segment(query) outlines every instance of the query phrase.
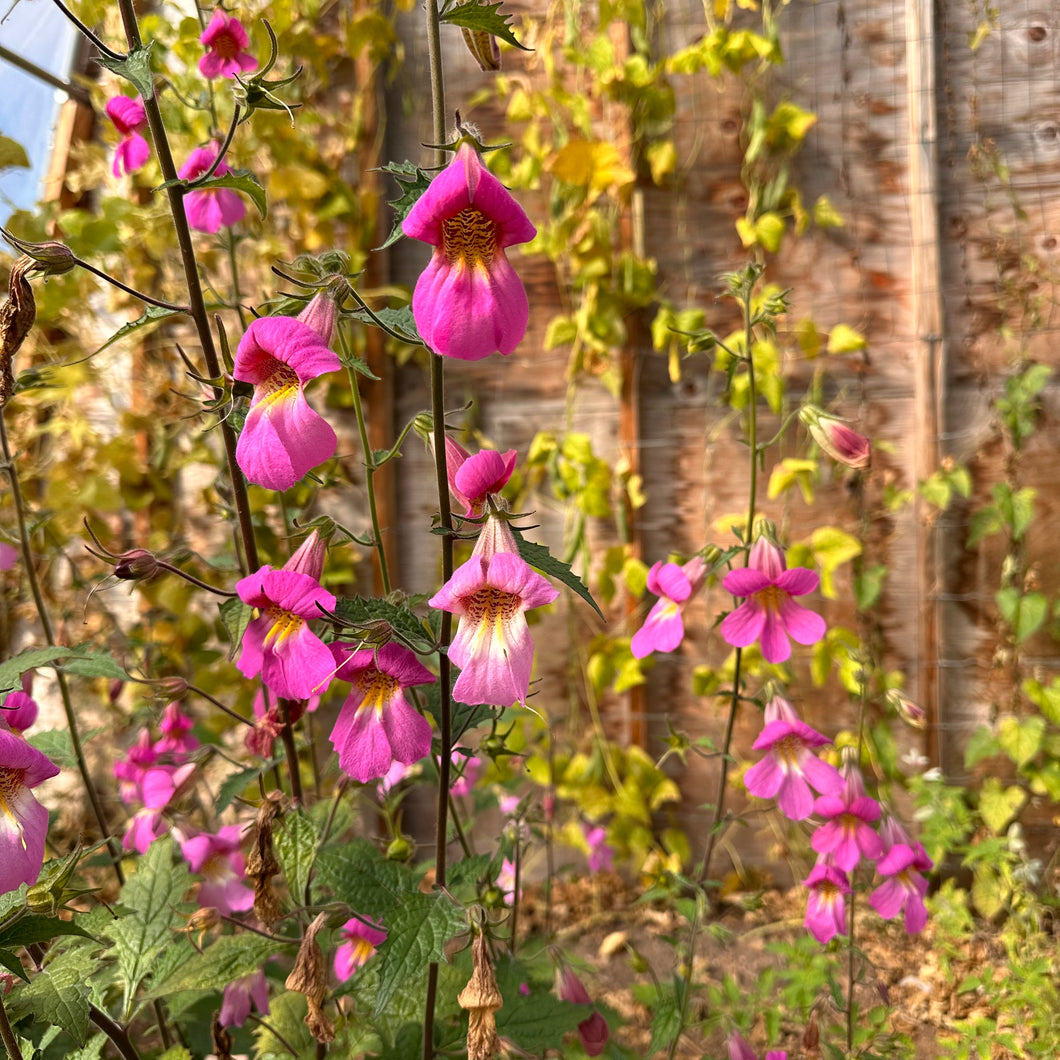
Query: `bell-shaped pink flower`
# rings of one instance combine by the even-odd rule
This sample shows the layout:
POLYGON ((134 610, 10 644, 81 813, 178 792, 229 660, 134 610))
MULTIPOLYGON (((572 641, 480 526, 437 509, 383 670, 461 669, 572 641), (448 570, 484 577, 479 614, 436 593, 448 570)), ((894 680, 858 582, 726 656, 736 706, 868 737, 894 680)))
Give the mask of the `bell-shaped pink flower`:
POLYGON ((263 317, 253 321, 239 343, 232 372, 235 379, 255 385, 251 405, 237 444, 237 463, 250 482, 278 491, 286 490, 334 454, 337 442, 334 430, 308 403, 304 395, 304 385, 322 375, 340 369, 341 363, 314 329, 293 317, 263 317))
POLYGON ((48 825, 48 812, 32 793, 31 789, 60 772, 59 768, 47 757, 9 729, 5 722, 0 721, 0 837, 0 895, 15 890, 23 883, 31 885, 37 882, 43 863, 45 841, 48 825))
POLYGON ((245 50, 249 43, 247 32, 238 18, 216 9, 207 28, 200 37, 200 42, 208 50, 199 61, 199 70, 204 77, 212 79, 217 77, 234 78, 240 73, 255 69, 258 65, 255 57, 245 50))
POLYGON ((845 913, 845 895, 851 892, 847 875, 834 866, 818 862, 803 883, 810 891, 808 898, 804 925, 822 946, 835 936, 846 934, 845 913))
POLYGON ((800 410, 799 417, 818 446, 831 458, 849 467, 856 469, 863 469, 869 465, 871 458, 871 441, 847 425, 843 420, 823 412, 812 406, 806 406, 800 410))
POLYGON ((206 877, 200 885, 198 900, 201 907, 213 907, 223 914, 249 911, 254 905, 254 892, 244 883, 245 861, 240 849, 241 828, 237 825, 222 826, 217 834, 203 833, 181 842, 181 850, 192 871, 206 877))
MULTIPOLYGON (((184 206, 189 225, 194 229, 211 234, 218 232, 221 227, 229 227, 242 220, 246 212, 245 203, 237 192, 229 188, 201 188, 185 193, 184 206)), ((211 141, 207 146, 194 149, 178 172, 180 179, 192 180, 210 170, 220 148, 216 141, 211 141)), ((230 176, 233 171, 226 163, 221 162, 214 171, 213 176, 230 176)))
POLYGON ((380 926, 372 926, 375 922, 368 918, 359 918, 355 917, 348 920, 340 930, 340 934, 344 940, 336 949, 334 957, 334 969, 336 977, 342 983, 351 978, 356 971, 362 967, 374 953, 376 948, 387 938, 387 931, 380 926))
POLYGON ((604 826, 583 827, 584 838, 589 848, 588 861, 588 868, 591 873, 611 871, 613 867, 614 850, 607 842, 607 830, 604 826))
POLYGON ((904 909, 905 913, 905 929, 908 934, 919 933, 927 923, 927 914, 924 899, 929 884, 922 874, 933 869, 933 863, 920 843, 895 843, 877 863, 876 868, 879 875, 891 877, 878 886, 869 897, 869 903, 882 918, 891 919, 904 909))
POLYGON ((827 860, 844 871, 851 871, 863 856, 870 859, 879 858, 883 851, 883 841, 872 825, 881 816, 881 808, 878 802, 866 794, 860 771, 853 763, 844 765, 842 772, 844 786, 840 795, 823 795, 814 802, 814 814, 827 820, 811 836, 811 846, 819 854, 828 856, 827 860))
POLYGON ((503 453, 492 450, 482 450, 472 456, 458 444, 447 436, 446 441, 447 474, 451 492, 458 502, 464 505, 466 517, 482 515, 488 495, 500 493, 509 480, 517 462, 517 451, 513 449, 503 453))
POLYGON ((334 662, 330 650, 309 627, 309 622, 321 616, 320 607, 333 610, 337 600, 314 579, 297 571, 275 570, 268 565, 236 583, 236 590, 244 603, 259 609, 260 614, 248 624, 243 636, 241 655, 236 665, 247 678, 260 674, 262 682, 279 697, 292 699, 305 699, 326 688, 334 673, 334 662))
MULTIPOLYGON (((609 1037, 609 1029, 606 1021, 600 1013, 594 1010, 590 1017, 578 1024, 578 1033, 583 1048, 588 1055, 594 1057, 600 1055, 604 1050, 609 1037)), ((569 968, 565 967, 557 972, 557 992, 559 999, 576 1004, 592 1005, 592 999, 580 979, 569 968)))
POLYGON ((190 734, 195 722, 182 711, 179 701, 174 701, 167 705, 158 727, 163 735, 155 744, 154 749, 159 755, 172 755, 179 761, 196 749, 199 745, 197 738, 190 734))
POLYGON ((113 175, 117 177, 133 172, 145 164, 150 155, 150 147, 147 140, 137 131, 148 124, 142 99, 118 95, 108 100, 105 106, 106 113, 122 137, 115 153, 112 168, 113 175))
POLYGON ((820 616, 797 603, 792 598, 814 592, 819 586, 819 575, 805 568, 785 569, 784 553, 764 537, 759 537, 750 550, 748 567, 732 571, 723 578, 723 587, 734 596, 748 598, 724 618, 720 629, 726 642, 735 647, 747 647, 759 639, 763 658, 770 663, 783 663, 791 657, 790 638, 804 645, 814 644, 824 636, 826 625, 820 616))
POLYGON ((748 792, 760 798, 776 798, 782 813, 791 820, 803 820, 814 811, 814 797, 811 788, 823 795, 839 795, 845 785, 838 770, 812 753, 812 749, 830 743, 827 738, 802 721, 789 703, 781 697, 776 697, 767 705, 765 713, 766 724, 753 745, 755 749, 767 751, 767 755, 744 774, 744 782, 748 792))
POLYGON ((21 689, 8 693, 0 706, 0 721, 5 722, 10 729, 20 734, 33 725, 37 718, 39 711, 38 705, 32 696, 33 670, 25 672, 21 678, 21 689))
POLYGON ((122 839, 124 849, 134 849, 143 855, 154 841, 164 835, 168 827, 163 815, 169 804, 189 787, 196 769, 195 763, 188 763, 179 767, 161 766, 146 770, 141 786, 144 808, 133 817, 122 839))
POLYGON ((434 178, 402 223, 404 234, 435 246, 430 263, 418 279, 413 296, 412 309, 418 331, 429 347, 439 354, 465 360, 480 360, 499 350, 503 355, 511 354, 524 337, 528 321, 528 304, 523 284, 508 261, 504 248, 533 240, 536 230, 526 214, 497 178, 485 168, 475 148, 463 142, 451 163, 434 178))
POLYGON ((224 987, 221 1009, 218 1018, 223 1027, 242 1027, 250 1013, 252 1007, 265 1016, 269 1013, 269 994, 267 980, 263 969, 259 969, 249 975, 233 981, 224 987))
MULTIPOLYGON (((453 688, 454 699, 460 703, 509 706, 516 702, 524 704, 528 693, 533 661, 533 643, 525 617, 525 611, 552 602, 559 595, 547 581, 514 552, 496 552, 491 555, 475 554, 454 572, 452 578, 429 601, 430 606, 453 613, 459 617, 458 627, 448 655, 462 670, 453 688)), ((484 531, 474 552, 480 553, 479 544, 488 539, 484 531)))
POLYGON ((652 607, 643 625, 632 638, 631 651, 635 658, 645 658, 654 651, 671 652, 679 646, 684 636, 682 606, 698 591, 705 577, 706 569, 703 559, 697 556, 681 566, 671 563, 657 562, 650 568, 647 579, 647 589, 661 598, 652 607))
MULTIPOLYGON (((734 1030, 729 1037, 728 1047, 730 1060, 758 1060, 757 1054, 739 1032, 734 1030)), ((787 1050, 770 1050, 765 1055, 764 1060, 787 1060, 787 1050)))
POLYGON ((349 645, 336 643, 330 647, 337 666, 335 677, 351 683, 352 689, 341 709, 330 739, 339 757, 340 768, 349 776, 363 783, 385 777, 395 760, 409 766, 429 753, 431 744, 431 724, 405 699, 404 688, 436 681, 435 676, 420 663, 413 652, 397 643, 391 642, 376 650, 368 649, 352 652, 349 645))
POLYGON ((144 727, 140 732, 136 741, 129 749, 125 759, 116 761, 113 768, 114 775, 119 782, 119 793, 122 801, 127 805, 143 801, 142 783, 148 769, 155 765, 159 757, 159 753, 155 748, 150 730, 144 727))

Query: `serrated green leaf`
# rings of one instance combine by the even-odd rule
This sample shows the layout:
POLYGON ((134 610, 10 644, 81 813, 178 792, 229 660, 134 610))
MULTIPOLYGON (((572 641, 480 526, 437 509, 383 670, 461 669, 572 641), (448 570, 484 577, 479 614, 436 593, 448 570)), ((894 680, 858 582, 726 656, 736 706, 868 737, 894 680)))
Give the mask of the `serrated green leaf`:
POLYGON ((295 1055, 300 1059, 315 1056, 315 1044, 304 1023, 307 1007, 304 995, 294 991, 286 991, 271 999, 269 1017, 258 1024, 254 1030, 255 1049, 254 1054, 255 1060, 291 1060, 291 1050, 295 1049, 295 1055))
POLYGON ((0 949, 0 964, 14 974, 24 980, 28 981, 24 968, 20 959, 17 954, 9 950, 4 949, 0 949))
POLYGON ((91 678, 105 678, 109 680, 127 681, 129 677, 128 673, 121 667, 107 654, 96 652, 80 652, 70 655, 57 669, 69 674, 91 678))
POLYGON ((167 1050, 159 1056, 158 1060, 193 1060, 192 1055, 184 1046, 176 1045, 167 1050))
POLYGON ((101 346, 95 350, 95 354, 100 353, 114 343, 150 325, 156 324, 163 320, 173 316, 184 315, 182 312, 151 305, 147 305, 140 317, 123 325, 101 346))
POLYGON ((90 934, 72 920, 65 920, 55 917, 29 914, 22 917, 0 930, 0 947, 11 947, 47 941, 62 935, 92 938, 90 934))
POLYGON ((303 810, 297 809, 286 814, 274 827, 273 833, 275 852, 292 899, 297 906, 309 902, 307 891, 310 874, 314 862, 318 840, 316 828, 303 810))
POLYGON ((61 1027, 80 1047, 87 1041, 90 987, 87 981, 94 968, 94 961, 86 951, 75 950, 61 953, 27 984, 16 986, 5 1003, 10 1016, 17 1020, 28 1014, 37 1022, 61 1027))
POLYGON ((441 21, 474 31, 488 33, 524 51, 534 50, 521 44, 515 36, 509 24, 510 15, 499 13, 503 3, 480 3, 474 0, 468 2, 455 4, 444 11, 440 17, 441 21))
POLYGON ((239 794, 266 772, 284 760, 281 756, 259 765, 247 768, 226 777, 219 787, 216 799, 215 810, 219 814, 228 807, 239 794))
MULTIPOLYGON (((199 954, 188 945, 185 959, 165 980, 153 986, 146 997, 154 999, 186 991, 219 991, 232 982, 260 970, 267 961, 283 951, 285 947, 273 940, 251 932, 221 936, 199 954)), ((289 949, 295 949, 298 940, 292 938, 289 949)))
POLYGON ((445 955, 445 945, 454 936, 467 929, 466 914, 444 894, 425 895, 417 891, 406 896, 400 906, 385 922, 387 937, 378 950, 380 961, 379 984, 375 1002, 376 1015, 384 1010, 391 998, 404 982, 421 972, 429 963, 441 961, 445 955))
POLYGON ((357 625, 367 625, 381 621, 387 622, 418 654, 430 654, 433 649, 432 637, 419 617, 407 607, 395 605, 383 599, 357 596, 353 598, 339 598, 334 613, 345 622, 357 625))
POLYGON ((114 942, 121 979, 124 987, 122 1009, 124 1021, 132 1017, 135 994, 143 982, 153 971, 154 958, 163 947, 173 942, 174 932, 184 924, 178 911, 192 880, 184 860, 174 861, 171 840, 167 837, 155 841, 137 864, 136 871, 126 882, 121 891, 121 903, 126 913, 107 927, 107 933, 114 942))
POLYGON ((19 143, 7 136, 0 134, 0 170, 11 167, 30 168, 30 162, 25 150, 19 143))
POLYGON ((674 992, 666 991, 652 1003, 652 1036, 647 1055, 653 1055, 667 1045, 681 1031, 681 1006, 674 992))
POLYGON ((243 635, 253 616, 253 609, 236 596, 218 604, 222 623, 229 637, 231 647, 229 654, 229 659, 233 658, 236 650, 241 644, 243 635))
POLYGON ((402 223, 408 213, 429 186, 431 178, 429 174, 408 161, 400 163, 393 163, 380 167, 380 171, 392 175, 398 183, 402 193, 396 200, 388 200, 388 204, 395 210, 396 217, 390 232, 382 245, 376 250, 383 250, 390 246, 403 236, 402 223))
POLYGON ((97 55, 97 61, 103 66, 132 83, 142 97, 147 100, 152 99, 154 95, 153 80, 151 69, 151 52, 154 42, 150 41, 146 46, 142 46, 117 59, 104 55, 97 55))
POLYGON ((496 1013, 498 1034, 512 1041, 529 1055, 545 1055, 550 1049, 560 1053, 564 1036, 576 1029, 579 1022, 588 1018, 592 1011, 590 1006, 561 1001, 546 987, 531 982, 531 976, 525 965, 505 955, 498 960, 496 971, 497 982, 505 1005, 496 1013), (530 993, 526 996, 519 991, 522 984, 529 984, 530 993))
POLYGON ((48 665, 70 654, 72 649, 59 646, 51 646, 43 648, 28 649, 0 664, 0 692, 21 688, 21 675, 33 668, 48 665))
MULTIPOLYGON (((73 1052, 65 1055, 64 1060, 100 1060, 103 1049, 109 1040, 105 1034, 97 1032, 88 1041, 84 1047, 73 1052)), ((170 1055, 166 1053, 164 1057, 158 1059, 163 1060, 170 1055)), ((191 1060, 190 1055, 187 1060, 191 1060)))
POLYGON ((359 839, 347 845, 324 847, 317 856, 316 866, 321 882, 330 888, 337 899, 346 903, 358 914, 380 920, 386 925, 394 912, 408 896, 419 893, 417 879, 408 867, 384 859, 368 840, 359 839))
MULTIPOLYGON (((375 326, 383 325, 406 343, 424 345, 424 341, 418 332, 410 304, 407 304, 396 308, 386 307, 368 313, 362 310, 351 314, 366 323, 375 326)), ((365 362, 350 364, 359 373, 373 379, 379 378, 371 372, 365 362)))
POLYGON ((519 531, 513 528, 513 533, 516 539, 520 556, 532 567, 547 576, 556 578, 573 591, 590 605, 605 623, 605 617, 582 580, 572 570, 570 565, 552 556, 547 547, 537 543, 527 541, 519 531))
POLYGON ((73 751, 71 736, 68 730, 45 730, 40 732, 32 733, 26 737, 28 743, 47 757, 56 765, 63 769, 68 769, 76 766, 76 758, 73 751))

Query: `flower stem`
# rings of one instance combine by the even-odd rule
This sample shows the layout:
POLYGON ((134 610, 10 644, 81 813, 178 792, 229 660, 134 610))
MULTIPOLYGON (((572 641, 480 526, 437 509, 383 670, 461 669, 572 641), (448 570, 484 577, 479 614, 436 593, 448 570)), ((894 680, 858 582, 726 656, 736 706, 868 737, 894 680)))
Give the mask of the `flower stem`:
POLYGON ((85 24, 79 20, 61 0, 53 0, 56 6, 70 22, 72 22, 85 37, 104 55, 113 60, 119 61, 125 58, 122 54, 110 48, 85 24))
MULTIPOLYGON (((374 479, 376 469, 369 440, 367 425, 356 375, 352 368, 346 367, 364 459, 365 469, 365 481, 375 549, 379 566, 380 580, 384 594, 389 594, 391 590, 391 583, 385 548, 383 543, 376 499, 374 479)), ((352 356, 348 336, 341 326, 338 330, 339 340, 348 366, 352 356)))
MULTIPOLYGON (((142 98, 166 189, 189 296, 189 308, 202 349, 207 378, 218 381, 222 374, 203 294, 189 225, 184 207, 185 188, 180 184, 157 97, 153 94, 142 98)), ((240 537, 243 548, 244 574, 260 567, 246 483, 236 460, 236 435, 226 418, 221 418, 220 426, 229 472, 240 537)), ((118 0, 128 43, 131 50, 143 48, 132 0, 118 0)), ((217 397, 223 396, 221 386, 214 386, 217 397)))
POLYGON ((125 1027, 115 1021, 111 1017, 94 1005, 90 1005, 89 1018, 110 1040, 123 1060, 140 1060, 140 1056, 132 1042, 125 1027))
MULTIPOLYGON (((12 500, 15 508, 24 573, 31 592, 44 637, 49 646, 56 646, 56 640, 34 564, 25 514, 25 505, 18 476, 14 464, 4 418, 0 410, 0 450, 10 483, 12 500)), ((113 870, 120 885, 124 883, 124 874, 121 867, 121 850, 112 837, 100 800, 89 771, 82 744, 68 684, 64 673, 57 669, 56 676, 75 759, 100 834, 106 840, 112 859, 113 870)))
POLYGON ((2 996, 0 996, 0 1035, 9 1060, 24 1060, 3 1004, 2 996))
MULTIPOLYGON (((440 739, 439 786, 437 803, 435 881, 437 886, 445 886, 448 822, 449 786, 452 749, 451 689, 448 650, 452 634, 452 614, 442 611, 439 644, 440 739)), ((452 531, 452 523, 445 453, 445 417, 443 361, 433 350, 429 353, 435 462, 441 528, 452 531)), ((438 0, 426 0, 426 14, 432 106, 433 135, 436 145, 445 142, 445 101, 438 0)), ((439 970, 438 962, 430 962, 424 1010, 422 1060, 431 1060, 434 1054, 433 1029, 439 970)), ((452 577, 454 553, 453 537, 448 533, 441 536, 442 571, 443 583, 452 577)), ((443 153, 438 150, 438 162, 443 161, 443 153)))
POLYGON ((170 310, 176 313, 189 313, 189 307, 185 305, 178 305, 155 298, 127 285, 121 281, 80 258, 75 257, 74 260, 77 265, 102 279, 106 282, 145 303, 164 309, 170 310))

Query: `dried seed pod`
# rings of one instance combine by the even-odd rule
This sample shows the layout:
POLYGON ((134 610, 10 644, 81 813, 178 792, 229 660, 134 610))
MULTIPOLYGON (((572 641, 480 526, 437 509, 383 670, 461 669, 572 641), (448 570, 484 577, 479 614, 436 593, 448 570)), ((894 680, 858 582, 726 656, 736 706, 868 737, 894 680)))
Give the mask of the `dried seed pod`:
POLYGON ((13 360, 32 327, 36 316, 35 300, 31 286, 25 275, 36 267, 34 260, 26 255, 17 259, 10 272, 8 298, 0 308, 0 409, 5 405, 14 393, 14 381, 13 360))
POLYGON ((496 1031, 495 1012, 502 1007, 503 1001, 497 985, 484 933, 479 932, 475 939, 472 950, 473 969, 471 978, 458 997, 458 1004, 469 1012, 469 1022, 467 1040, 468 1060, 492 1060, 501 1045, 496 1031))

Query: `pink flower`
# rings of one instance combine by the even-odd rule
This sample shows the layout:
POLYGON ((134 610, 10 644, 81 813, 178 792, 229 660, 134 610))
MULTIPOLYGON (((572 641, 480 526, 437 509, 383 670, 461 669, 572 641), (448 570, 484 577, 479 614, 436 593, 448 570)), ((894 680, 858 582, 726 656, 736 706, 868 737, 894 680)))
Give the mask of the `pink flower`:
POLYGON ((238 581, 236 589, 244 603, 259 609, 260 614, 248 624, 242 639, 242 650, 237 666, 248 679, 260 673, 263 684, 281 698, 305 699, 327 686, 335 669, 331 651, 309 627, 309 621, 320 616, 319 605, 330 611, 336 606, 336 598, 314 579, 297 571, 275 570, 266 565, 254 574, 238 581))
POLYGON ((19 549, 6 542, 0 542, 0 571, 9 571, 15 566, 19 558, 19 549))
POLYGON ((654 651, 671 652, 679 646, 684 636, 684 630, 681 612, 683 604, 698 591, 705 577, 706 568, 702 558, 694 557, 682 566, 671 563, 656 562, 648 572, 647 589, 661 598, 653 605, 641 629, 632 637, 631 650, 635 658, 645 658, 654 651))
POLYGON ((143 800, 142 783, 148 769, 157 763, 159 755, 153 744, 150 729, 144 728, 140 732, 136 742, 130 747, 125 760, 115 762, 113 769, 114 775, 119 781, 119 791, 122 801, 127 805, 143 800))
POLYGON ((462 143, 451 163, 437 175, 401 224, 405 235, 435 246, 430 263, 418 279, 411 304, 417 329, 427 345, 439 354, 466 360, 480 360, 499 350, 504 356, 512 353, 524 337, 528 321, 528 303, 522 283, 506 258, 505 248, 532 240, 537 231, 508 191, 483 165, 477 152, 469 143, 462 143))
POLYGON ((122 137, 115 154, 112 171, 115 178, 133 172, 145 164, 150 154, 150 147, 146 139, 136 131, 148 125, 145 110, 142 99, 119 95, 108 100, 105 106, 106 113, 122 137))
POLYGON ((340 368, 342 364, 315 329, 293 317, 264 317, 253 321, 240 341, 234 361, 233 378, 255 385, 253 397, 237 446, 237 462, 250 482, 281 492, 291 487, 313 468, 332 457, 338 444, 334 430, 307 402, 303 391, 307 382, 340 368))
POLYGON ((819 863, 814 866, 804 883, 810 890, 804 924, 817 941, 823 945, 836 935, 846 935, 845 914, 845 895, 850 892, 850 887, 845 873, 830 865, 819 863))
POLYGON ((20 734, 34 724, 40 709, 32 696, 33 670, 25 672, 21 678, 21 689, 8 693, 0 706, 0 722, 6 722, 10 728, 20 734))
POLYGON ((283 731, 283 719, 278 705, 266 705, 265 690, 259 688, 253 701, 253 709, 257 722, 244 736, 244 745, 249 752, 259 757, 266 759, 271 758, 274 741, 283 731))
POLYGON ((260 1013, 264 1015, 269 1013, 269 1001, 268 986, 263 968, 255 972, 229 983, 224 989, 219 1021, 224 1027, 242 1027, 250 1013, 252 1005, 260 1013))
POLYGON ((194 724, 193 720, 182 711, 178 700, 167 704, 159 727, 164 736, 154 745, 154 750, 161 755, 168 754, 182 758, 196 749, 199 744, 198 739, 189 734, 194 724))
POLYGON ((514 904, 516 881, 515 864, 509 859, 504 857, 498 875, 495 880, 495 885, 503 894, 503 901, 505 905, 510 906, 514 904))
POLYGON ((601 826, 584 829, 584 837, 589 847, 588 868, 593 873, 612 870, 614 850, 606 843, 607 829, 601 826))
POLYGON ((791 820, 803 820, 813 812, 814 800, 811 787, 823 795, 837 795, 843 791, 843 780, 836 768, 816 757, 810 749, 828 744, 829 740, 800 719, 790 704, 781 697, 775 697, 767 706, 765 712, 766 724, 753 745, 755 749, 768 751, 768 755, 745 772, 744 783, 749 793, 764 799, 776 797, 782 813, 791 820))
POLYGON ((920 843, 907 844, 898 843, 893 845, 877 863, 877 872, 881 875, 891 877, 875 889, 869 898, 869 903, 884 919, 891 919, 905 908, 905 929, 908 934, 919 933, 926 926, 927 916, 924 899, 929 883, 921 874, 933 868, 933 863, 920 843))
MULTIPOLYGON (((594 1009, 590 1017, 578 1024, 578 1033, 583 1048, 588 1055, 594 1057, 600 1055, 604 1050, 609 1037, 609 1029, 606 1021, 600 1013, 594 1009)), ((560 1000, 583 1005, 592 1005, 592 1000, 580 979, 569 968, 565 967, 559 970, 557 977, 557 993, 560 1000)))
POLYGON ((208 26, 200 38, 200 42, 208 50, 199 62, 200 73, 205 77, 212 79, 217 77, 234 78, 240 73, 254 69, 258 65, 255 57, 245 50, 249 43, 247 32, 239 20, 234 16, 227 15, 222 9, 216 9, 208 26))
POLYGON ((131 821, 122 840, 125 849, 134 849, 143 855, 155 840, 165 834, 168 826, 163 819, 164 812, 172 801, 185 791, 189 785, 196 768, 194 762, 178 767, 160 767, 148 769, 143 776, 142 791, 144 807, 131 821))
MULTIPOLYGON (((212 234, 216 233, 222 226, 229 227, 239 222, 245 216, 246 206, 236 191, 228 188, 202 188, 185 193, 184 205, 189 225, 194 229, 212 234)), ((195 149, 177 174, 181 179, 192 180, 210 170, 220 148, 216 141, 211 141, 208 146, 195 149)), ((226 163, 221 162, 214 171, 213 176, 231 175, 233 171, 226 163)))
POLYGON ((37 882, 43 863, 45 840, 48 827, 48 812, 30 790, 61 771, 53 762, 2 723, 0 730, 0 895, 15 890, 23 883, 31 885, 37 882))
POLYGON ((431 725, 405 698, 403 689, 435 681, 435 676, 420 663, 412 651, 392 641, 377 650, 368 649, 352 652, 349 645, 336 643, 330 647, 337 666, 336 677, 351 683, 352 689, 341 709, 330 739, 339 757, 340 768, 351 777, 363 783, 384 777, 396 760, 408 766, 429 754, 431 743, 431 725))
MULTIPOLYGON (((730 1036, 728 1045, 730 1060, 757 1060, 757 1056, 750 1045, 739 1032, 734 1030, 730 1036)), ((785 1050, 771 1050, 765 1054, 765 1060, 787 1060, 787 1054, 785 1050)))
POLYGON ((225 914, 249 911, 254 905, 254 892, 244 884, 245 860, 239 848, 241 829, 238 825, 222 826, 217 835, 203 833, 181 842, 181 850, 192 871, 206 877, 199 890, 199 906, 212 907, 225 914))
POLYGON ((481 759, 476 756, 468 756, 459 751, 454 751, 451 758, 455 772, 459 772, 459 776, 450 784, 450 793, 455 797, 461 797, 470 793, 481 771, 482 765, 481 759))
POLYGON ((456 570, 450 580, 428 601, 429 605, 460 616, 457 631, 449 650, 449 658, 462 669, 452 691, 456 702, 508 706, 515 702, 525 704, 533 663, 533 643, 525 617, 525 611, 554 601, 559 593, 514 552, 492 550, 506 539, 515 544, 502 520, 489 519, 469 560, 456 570))
POLYGON ((855 867, 862 856, 872 859, 879 857, 883 850, 883 842, 880 836, 870 825, 881 816, 880 804, 866 794, 860 772, 855 765, 850 764, 843 767, 844 788, 840 795, 823 795, 815 801, 814 814, 828 820, 813 832, 810 845, 817 853, 830 856, 830 862, 846 872, 855 867))
POLYGON ((749 597, 746 601, 726 616, 721 625, 722 636, 733 647, 746 647, 760 639, 762 655, 768 663, 784 663, 791 655, 789 637, 804 645, 814 644, 824 636, 826 626, 822 617, 796 603, 792 598, 814 592, 820 583, 817 574, 805 568, 785 569, 784 553, 763 537, 759 537, 751 549, 747 567, 729 572, 723 580, 724 589, 737 597, 749 597))
POLYGON ((488 494, 499 494, 510 478, 517 460, 517 451, 513 449, 502 454, 492 450, 482 450, 472 456, 457 443, 446 435, 446 458, 448 478, 451 491, 458 502, 464 505, 466 517, 482 515, 488 494))
POLYGON ((818 446, 831 458, 849 467, 856 469, 863 469, 869 465, 871 458, 871 441, 852 429, 842 420, 810 406, 800 409, 799 417, 818 446))
POLYGON ((340 932, 344 940, 337 948, 334 957, 334 969, 336 977, 341 983, 351 978, 354 973, 364 965, 387 936, 386 930, 376 921, 354 917, 347 921, 340 932))

